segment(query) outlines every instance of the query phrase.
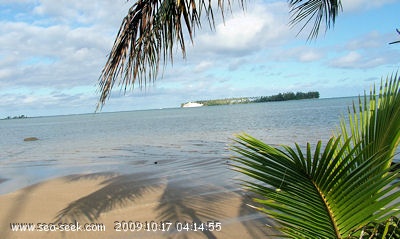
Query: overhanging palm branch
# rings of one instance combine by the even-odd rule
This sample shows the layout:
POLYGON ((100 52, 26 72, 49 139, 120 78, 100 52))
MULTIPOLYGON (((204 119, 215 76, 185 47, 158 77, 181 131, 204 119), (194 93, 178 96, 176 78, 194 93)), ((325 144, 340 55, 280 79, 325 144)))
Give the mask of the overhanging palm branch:
POLYGON ((359 99, 359 110, 353 105, 353 112, 349 111, 349 130, 343 118, 341 122, 341 136, 335 136, 323 147, 320 141, 313 152, 309 143, 304 154, 298 144, 294 149, 285 145, 280 148, 270 146, 248 135, 239 135, 236 140, 237 144, 231 149, 239 154, 234 158, 234 169, 256 180, 243 183, 261 197, 255 200, 265 207, 257 207, 274 218, 283 225, 282 231, 292 238, 348 238, 352 237, 365 238, 362 234, 367 224, 384 222, 389 217, 399 215, 400 182, 395 180, 399 172, 394 166, 390 166, 400 139, 400 78, 395 74, 388 78, 385 85, 381 84, 379 95, 372 89, 368 102, 366 97, 359 99))
POLYGON ((312 27, 310 31, 308 39, 312 39, 317 37, 320 30, 321 23, 325 25, 325 30, 326 30, 334 26, 336 17, 342 9, 341 0, 323 0, 325 1, 317 0, 307 0, 309 1, 301 0, 288 0, 291 7, 290 13, 292 14, 290 24, 295 25, 304 22, 303 26, 301 28, 302 31, 307 25, 311 23, 312 27))
MULTIPOLYGON (((183 57, 186 55, 185 34, 193 41, 195 29, 201 27, 201 19, 205 18, 209 23, 211 29, 215 29, 214 24, 214 9, 216 6, 223 18, 226 10, 230 10, 231 0, 218 0, 216 5, 213 5, 211 0, 138 0, 130 9, 127 15, 123 20, 108 59, 99 78, 99 86, 100 96, 98 109, 102 107, 108 98, 116 82, 124 91, 138 83, 140 87, 145 86, 156 79, 161 59, 165 64, 168 60, 173 61, 173 50, 176 44, 181 50, 183 57)), ((314 21, 310 35, 311 39, 317 36, 321 23, 328 28, 333 25, 341 7, 340 0, 288 0, 292 17, 290 24, 304 23, 301 29, 314 21)), ((246 0, 238 0, 243 9, 246 0)))
MULTIPOLYGON (((124 18, 110 54, 101 74, 99 83, 101 94, 99 102, 99 106, 104 104, 108 97, 116 81, 120 79, 120 83, 126 92, 128 86, 133 87, 137 79, 140 87, 144 85, 148 82, 156 79, 161 58, 165 63, 168 59, 173 60, 173 51, 175 42, 179 44, 184 58, 186 53, 184 28, 192 41, 195 28, 201 26, 200 15, 203 11, 212 24, 214 20, 213 12, 210 1, 201 0, 198 4, 195 0, 138 0, 130 9, 127 16, 124 18)), ((218 0, 218 6, 222 13, 224 12, 224 0, 218 0)))

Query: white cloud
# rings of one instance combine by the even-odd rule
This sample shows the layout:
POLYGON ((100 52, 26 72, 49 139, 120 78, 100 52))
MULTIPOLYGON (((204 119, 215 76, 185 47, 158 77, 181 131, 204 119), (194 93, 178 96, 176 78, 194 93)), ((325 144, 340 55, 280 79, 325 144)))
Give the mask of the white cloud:
POLYGON ((31 13, 41 16, 52 19, 53 23, 82 23, 91 25, 99 23, 105 26, 114 26, 122 21, 122 15, 126 14, 131 4, 124 1, 92 1, 70 0, 60 0, 56 1, 50 0, 40 0, 31 13))
POLYGON ((352 11, 356 11, 370 9, 380 7, 387 4, 392 3, 398 1, 396 0, 371 0, 367 1, 363 0, 345 0, 343 1, 342 2, 343 9, 345 12, 352 11))
POLYGON ((216 35, 214 40, 211 36, 208 42, 207 39, 202 39, 208 44, 214 44, 218 41, 219 47, 224 47, 228 49, 247 48, 254 42, 254 38, 259 34, 263 27, 262 19, 258 18, 254 16, 243 16, 245 17, 229 19, 226 23, 226 25, 220 24, 217 26, 216 35))
POLYGON ((323 58, 326 54, 323 49, 319 49, 309 46, 300 46, 302 47, 297 47, 289 49, 281 49, 278 51, 274 52, 274 60, 283 61, 292 60, 300 62, 311 62, 319 60, 323 58))
POLYGON ((250 8, 244 12, 240 10, 236 12, 225 21, 216 25, 216 31, 200 33, 195 39, 196 48, 200 49, 199 52, 205 51, 225 55, 235 55, 239 56, 248 55, 258 50, 265 48, 271 48, 275 46, 280 45, 287 41, 292 35, 287 24, 288 20, 288 6, 283 2, 277 2, 269 4, 261 4, 259 3, 251 4, 250 8))
POLYGON ((382 33, 375 30, 356 37, 348 41, 345 46, 344 45, 345 50, 354 50, 361 49, 367 51, 371 51, 369 52, 382 48, 387 49, 389 45, 387 44, 395 39, 396 39, 397 34, 396 34, 395 30, 386 33, 382 33))
POLYGON ((321 53, 314 51, 307 51, 309 52, 305 52, 301 54, 300 53, 299 60, 302 62, 309 62, 319 60, 321 57, 321 53))
POLYGON ((385 45, 389 42, 389 38, 376 31, 375 31, 368 33, 359 37, 355 39, 350 40, 346 45, 346 48, 351 50, 358 49, 374 49, 378 48, 383 45, 385 45))
POLYGON ((354 51, 351 51, 346 55, 337 59, 338 64, 347 65, 351 65, 361 60, 362 58, 360 54, 354 51))
POLYGON ((212 62, 210 61, 201 61, 200 63, 195 66, 194 72, 202 72, 206 70, 212 66, 212 62))
POLYGON ((383 53, 382 56, 378 55, 363 55, 355 51, 352 51, 347 54, 341 57, 337 58, 332 61, 330 65, 335 67, 344 68, 373 68, 388 63, 388 60, 383 53))
POLYGON ((329 65, 332 66, 342 68, 362 68, 362 69, 379 67, 380 66, 390 64, 394 66, 399 63, 398 53, 399 55, 399 50, 388 45, 392 36, 386 33, 384 34, 375 30, 364 34, 360 35, 345 42, 341 45, 334 48, 335 54, 342 55, 331 59, 329 65))
POLYGON ((37 26, 22 22, 0 22, 0 43, 1 47, 0 54, 7 56, 0 59, 0 66, 7 66, 7 72, 13 72, 12 76, 3 72, 0 76, 0 84, 7 84, 23 85, 31 82, 32 86, 45 86, 57 88, 62 87, 70 87, 80 85, 93 85, 98 76, 105 61, 107 53, 111 46, 112 42, 112 36, 93 27, 82 27, 72 28, 67 25, 41 26, 37 26))

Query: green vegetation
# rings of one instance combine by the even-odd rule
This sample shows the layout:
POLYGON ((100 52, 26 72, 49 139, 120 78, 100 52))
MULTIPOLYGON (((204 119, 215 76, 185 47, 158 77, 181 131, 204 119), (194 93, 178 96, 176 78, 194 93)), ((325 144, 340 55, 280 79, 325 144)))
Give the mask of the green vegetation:
POLYGON ((29 118, 25 115, 21 115, 19 116, 13 116, 15 117, 7 116, 5 119, 4 117, 5 121, 7 119, 20 119, 29 118))
MULTIPOLYGON (((269 96, 251 97, 228 98, 223 99, 205 100, 196 101, 193 103, 197 103, 202 104, 205 106, 228 105, 231 104, 237 104, 258 103, 262 102, 283 101, 293 100, 312 99, 319 98, 319 92, 306 92, 308 93, 300 92, 295 93, 291 92, 286 92, 288 93, 280 93, 276 95, 269 96)), ((183 107, 184 103, 180 105, 183 107)))
POLYGON ((227 98, 223 99, 205 100, 195 101, 195 103, 203 104, 205 106, 213 106, 220 105, 239 104, 243 104, 250 103, 254 102, 253 98, 247 97, 242 97, 238 98, 227 98))
POLYGON ((310 99, 319 98, 320 96, 319 92, 309 92, 305 93, 301 92, 293 93, 294 92, 290 92, 286 93, 280 93, 277 95, 267 96, 259 97, 259 99, 257 99, 253 102, 262 102, 281 101, 295 100, 310 99))
POLYGON ((393 157, 400 142, 400 77, 396 74, 387 79, 386 84, 381 86, 378 95, 374 90, 370 92, 369 102, 367 96, 359 99, 358 106, 355 102, 349 113, 349 124, 342 117, 341 125, 336 135, 331 138, 325 146, 319 140, 313 150, 309 142, 303 150, 297 143, 294 147, 286 146, 274 147, 245 134, 237 136, 231 149, 236 153, 233 166, 235 170, 253 179, 244 181, 244 185, 257 195, 255 208, 275 219, 282 226, 277 228, 290 238, 399 238, 399 213, 400 182, 397 180, 400 170, 392 166, 393 157))

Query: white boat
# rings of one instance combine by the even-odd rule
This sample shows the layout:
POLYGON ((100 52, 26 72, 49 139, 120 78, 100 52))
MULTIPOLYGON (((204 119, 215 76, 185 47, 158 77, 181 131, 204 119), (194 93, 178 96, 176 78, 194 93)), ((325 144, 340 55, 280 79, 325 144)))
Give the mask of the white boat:
POLYGON ((186 108, 187 107, 199 107, 203 106, 203 104, 194 102, 189 102, 184 104, 181 106, 186 108))

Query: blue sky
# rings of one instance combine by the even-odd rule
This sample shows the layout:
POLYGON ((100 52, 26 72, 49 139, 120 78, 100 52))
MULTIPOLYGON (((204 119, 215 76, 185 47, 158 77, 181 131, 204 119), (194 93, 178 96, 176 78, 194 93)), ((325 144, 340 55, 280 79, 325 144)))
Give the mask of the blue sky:
MULTIPOLYGON (((400 1, 390 0, 353 0, 343 1, 343 8, 333 29, 321 34, 316 41, 306 42, 307 34, 296 35, 298 29, 292 29, 288 26, 289 18, 287 1, 266 1, 253 0, 248 3, 246 12, 236 9, 225 19, 225 24, 217 17, 216 31, 211 31, 206 24, 196 33, 193 46, 187 42, 187 58, 183 59, 177 49, 173 65, 168 64, 158 80, 141 91, 138 86, 125 94, 116 87, 111 97, 104 106, 103 111, 114 111, 179 107, 182 102, 216 98, 271 95, 281 92, 295 91, 319 91, 322 98, 359 95, 386 76, 398 70, 400 61, 400 44, 387 44, 400 38, 395 29, 400 27, 399 15, 400 1)), ((93 1, 77 0, 0 0, 0 118, 22 114, 32 116, 86 113, 94 112, 98 101, 97 82, 121 22, 133 2, 104 0, 93 1)))

